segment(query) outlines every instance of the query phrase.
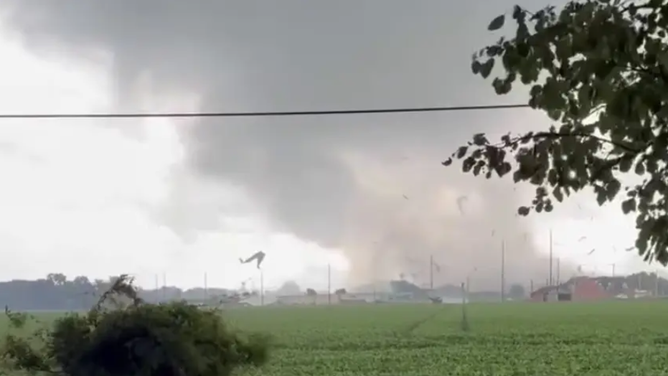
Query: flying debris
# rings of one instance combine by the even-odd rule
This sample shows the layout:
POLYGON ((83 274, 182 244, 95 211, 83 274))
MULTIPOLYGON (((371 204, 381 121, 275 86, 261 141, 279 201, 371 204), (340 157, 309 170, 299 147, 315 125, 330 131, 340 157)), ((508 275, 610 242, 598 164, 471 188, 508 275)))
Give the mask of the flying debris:
POLYGON ((403 195, 402 195, 404 199, 409 200, 409 199, 405 194, 403 195))
POLYGON ((457 198, 457 204, 459 211, 461 215, 464 215, 463 205, 468 199, 468 197, 466 196, 461 196, 457 198))
POLYGON ((593 254, 593 253, 597 250, 595 248, 591 250, 586 254, 589 255, 593 254))
POLYGON ((495 230, 492 230, 491 235, 493 238, 495 235, 495 230))
POLYGON ((249 263, 255 260, 257 261, 257 269, 260 269, 260 267, 265 257, 265 253, 261 251, 259 251, 254 254, 250 257, 245 260, 241 259, 242 258, 239 259, 240 263, 245 264, 249 263))
POLYGON ((578 239, 578 243, 579 242, 586 240, 587 238, 586 236, 582 236, 582 237, 578 239))
POLYGON ((626 252, 634 250, 635 248, 636 247, 632 246, 625 249, 625 251, 628 251, 626 252))

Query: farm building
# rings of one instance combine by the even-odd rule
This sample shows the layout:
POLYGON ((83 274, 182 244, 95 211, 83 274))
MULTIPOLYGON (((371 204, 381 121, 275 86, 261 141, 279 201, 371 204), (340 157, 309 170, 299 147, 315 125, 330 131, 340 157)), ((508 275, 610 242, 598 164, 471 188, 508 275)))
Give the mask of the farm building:
POLYGON ((278 296, 276 303, 282 305, 316 305, 339 304, 339 296, 332 294, 331 295, 325 294, 309 295, 303 294, 301 295, 296 295, 278 296))
POLYGON ((608 292, 594 279, 587 277, 575 277, 564 283, 557 286, 547 286, 534 291, 530 294, 530 300, 538 302, 563 301, 591 301, 612 298, 614 295, 608 292))
POLYGON ((378 302, 393 303, 429 303, 430 299, 415 300, 412 293, 397 294, 387 293, 348 293, 344 294, 327 294, 307 295, 308 294, 277 296, 277 304, 286 305, 316 305, 339 304, 362 304, 378 302))

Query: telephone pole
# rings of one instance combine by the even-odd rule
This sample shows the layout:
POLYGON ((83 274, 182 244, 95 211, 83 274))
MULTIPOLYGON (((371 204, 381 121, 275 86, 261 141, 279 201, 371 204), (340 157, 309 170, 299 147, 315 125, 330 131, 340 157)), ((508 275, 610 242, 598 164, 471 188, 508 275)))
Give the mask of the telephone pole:
POLYGON ((331 266, 329 263, 327 267, 328 285, 328 304, 331 305, 331 266))
POLYGON ((159 282, 159 278, 158 274, 155 274, 155 299, 156 303, 159 303, 160 301, 160 295, 159 282))
POLYGON ((208 300, 208 276, 206 272, 204 274, 204 291, 205 299, 208 300))
POLYGON ((430 255, 430 263, 429 267, 430 277, 430 290, 434 291, 433 290, 434 288, 433 281, 433 272, 434 266, 433 255, 430 255))
POLYGON ((501 301, 505 303, 505 240, 502 240, 501 249, 501 301))
POLYGON ((549 231, 549 286, 553 286, 553 233, 551 228, 549 231))
POLYGON ((264 306, 264 281, 263 272, 264 271, 260 270, 260 305, 263 306, 264 306))

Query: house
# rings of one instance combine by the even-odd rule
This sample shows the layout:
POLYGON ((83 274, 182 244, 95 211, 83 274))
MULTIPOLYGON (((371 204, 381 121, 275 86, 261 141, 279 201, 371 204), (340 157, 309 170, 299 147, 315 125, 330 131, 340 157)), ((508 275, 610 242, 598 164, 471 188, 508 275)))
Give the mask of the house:
POLYGON ((546 286, 532 292, 529 300, 539 302, 562 301, 593 301, 611 298, 615 295, 605 290, 598 281, 588 277, 575 277, 564 283, 557 286, 546 286))
POLYGON ((561 285, 559 286, 546 286, 532 292, 530 296, 530 301, 541 302, 571 301, 573 296, 571 290, 566 286, 561 285))

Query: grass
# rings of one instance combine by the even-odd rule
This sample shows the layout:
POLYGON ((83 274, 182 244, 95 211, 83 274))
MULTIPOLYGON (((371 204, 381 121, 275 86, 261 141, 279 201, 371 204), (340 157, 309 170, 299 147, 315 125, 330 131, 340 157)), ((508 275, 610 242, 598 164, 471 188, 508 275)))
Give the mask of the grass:
POLYGON ((349 376, 409 375, 413 376, 476 375, 547 375, 551 376, 580 375, 612 376, 617 375, 668 375, 668 365, 665 361, 668 350, 668 302, 650 302, 472 304, 468 306, 470 331, 462 331, 460 305, 390 305, 252 308, 228 311, 224 314, 234 327, 273 334, 276 348, 269 365, 259 370, 247 370, 240 376, 297 376, 302 375, 349 376))

